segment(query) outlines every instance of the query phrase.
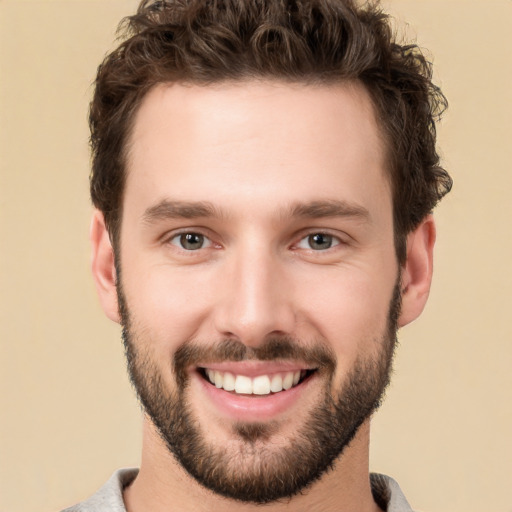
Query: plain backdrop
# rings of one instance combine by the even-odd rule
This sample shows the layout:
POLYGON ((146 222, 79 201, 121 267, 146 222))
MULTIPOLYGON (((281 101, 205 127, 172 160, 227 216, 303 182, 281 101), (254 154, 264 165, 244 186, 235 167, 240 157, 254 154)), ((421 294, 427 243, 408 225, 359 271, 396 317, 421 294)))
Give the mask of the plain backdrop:
MULTIPOLYGON (((59 510, 92 494, 117 467, 138 465, 141 433, 140 411, 126 377, 119 328, 105 319, 96 298, 89 270, 88 226, 91 210, 88 194, 89 157, 86 116, 95 70, 106 51, 113 47, 117 22, 136 8, 135 0, 0 0, 0 438, 0 512, 47 512, 59 510)), ((512 128, 512 2, 508 0, 389 0, 385 3, 402 31, 431 51, 437 78, 451 104, 438 133, 444 163, 454 177, 454 188, 437 209, 438 235, 434 279, 430 301, 421 319, 401 331, 394 378, 386 402, 373 421, 371 469, 396 477, 415 509, 433 512, 512 512, 512 392, 512 227, 512 128)))

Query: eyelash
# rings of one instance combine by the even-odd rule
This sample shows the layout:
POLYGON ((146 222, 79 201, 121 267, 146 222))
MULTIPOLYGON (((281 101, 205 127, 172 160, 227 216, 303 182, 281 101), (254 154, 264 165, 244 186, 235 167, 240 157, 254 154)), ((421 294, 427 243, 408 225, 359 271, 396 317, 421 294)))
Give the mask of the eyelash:
MULTIPOLYGON (((292 245, 292 248, 304 249, 316 253, 322 253, 341 245, 346 245, 346 242, 341 239, 340 237, 324 231, 313 231, 301 237, 298 242, 292 245), (300 244, 305 243, 311 243, 312 238, 317 236, 327 238, 328 247, 321 249, 315 249, 311 246, 307 247, 301 247, 300 244)), ((166 243, 170 244, 187 253, 193 253, 203 249, 211 248, 216 244, 207 236, 197 231, 185 231, 179 233, 173 234, 173 236, 167 239, 166 243), (194 249, 184 247, 184 243, 186 243, 185 237, 191 237, 193 236, 198 237, 202 243, 201 242, 201 247, 194 249)))
POLYGON ((176 246, 180 249, 186 252, 195 252, 201 249, 208 248, 214 245, 210 238, 203 234, 199 232, 193 231, 185 231, 187 232, 182 232, 175 234, 167 240, 168 244, 176 246), (202 241, 207 242, 206 248, 204 245, 196 249, 188 249, 183 247, 184 237, 189 237, 192 236, 200 237, 202 241), (174 243, 172 242, 178 238, 178 243, 174 243))
MULTIPOLYGON (((295 246, 299 248, 302 248, 316 252, 324 252, 328 250, 343 244, 344 242, 337 236, 327 232, 320 231, 316 231, 308 234, 300 239, 299 242, 295 246), (323 249, 315 249, 310 245, 313 238, 319 236, 328 239, 330 243, 329 246, 323 249), (308 243, 310 247, 300 247, 300 244, 304 242, 308 243)), ((321 241, 317 243, 321 243, 321 241)))

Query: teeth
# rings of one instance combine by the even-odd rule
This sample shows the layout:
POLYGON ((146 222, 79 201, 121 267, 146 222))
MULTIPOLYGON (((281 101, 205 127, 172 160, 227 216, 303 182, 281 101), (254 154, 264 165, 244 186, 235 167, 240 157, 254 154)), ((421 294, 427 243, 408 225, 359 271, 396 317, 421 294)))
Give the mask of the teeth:
POLYGON ((277 374, 272 377, 272 379, 270 385, 270 390, 273 392, 278 392, 283 390, 283 380, 281 374, 277 374))
POLYGON ((227 371, 224 375, 223 385, 223 389, 227 391, 231 391, 235 390, 235 385, 236 381, 234 375, 228 372, 227 371))
POLYGON ((253 379, 252 386, 252 390, 253 394, 265 395, 270 393, 270 380, 268 376, 264 375, 263 376, 259 376, 253 379))
POLYGON ((210 382, 220 389, 221 388, 227 391, 234 391, 238 394, 246 394, 267 395, 272 392, 275 393, 287 390, 298 384, 301 376, 301 371, 290 372, 275 374, 271 376, 267 375, 261 375, 253 379, 243 375, 236 376, 229 372, 222 372, 209 369, 204 370, 210 382))
POLYGON ((235 392, 241 394, 252 394, 253 390, 252 382, 251 378, 242 375, 238 375, 236 378, 235 383, 235 392))
POLYGON ((292 387, 293 383, 294 374, 292 372, 288 372, 283 379, 283 388, 286 390, 290 389, 292 387))

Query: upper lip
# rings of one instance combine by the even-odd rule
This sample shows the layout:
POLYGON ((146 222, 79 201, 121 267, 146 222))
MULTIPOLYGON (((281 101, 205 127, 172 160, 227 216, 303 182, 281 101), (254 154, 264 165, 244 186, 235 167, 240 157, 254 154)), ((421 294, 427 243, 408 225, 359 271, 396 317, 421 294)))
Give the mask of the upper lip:
POLYGON ((196 368, 205 368, 221 372, 229 372, 235 375, 243 375, 249 377, 255 377, 261 375, 277 373, 292 372, 303 370, 313 370, 313 366, 297 361, 246 361, 232 362, 227 361, 223 362, 197 364, 196 368))

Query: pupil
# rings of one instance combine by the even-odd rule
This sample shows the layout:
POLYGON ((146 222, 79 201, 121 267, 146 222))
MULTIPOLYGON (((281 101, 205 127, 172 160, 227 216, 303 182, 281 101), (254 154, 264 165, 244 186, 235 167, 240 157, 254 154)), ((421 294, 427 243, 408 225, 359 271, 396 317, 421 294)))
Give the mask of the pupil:
POLYGON ((332 236, 318 233, 313 235, 310 235, 309 239, 309 243, 311 248, 316 250, 323 249, 327 249, 331 247, 332 243, 332 236))
POLYGON ((181 240, 180 240, 182 247, 186 249, 193 250, 201 248, 203 241, 203 236, 198 234, 192 233, 188 233, 181 235, 181 240))

